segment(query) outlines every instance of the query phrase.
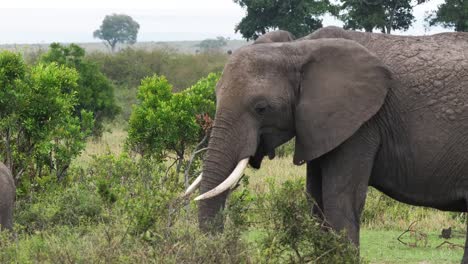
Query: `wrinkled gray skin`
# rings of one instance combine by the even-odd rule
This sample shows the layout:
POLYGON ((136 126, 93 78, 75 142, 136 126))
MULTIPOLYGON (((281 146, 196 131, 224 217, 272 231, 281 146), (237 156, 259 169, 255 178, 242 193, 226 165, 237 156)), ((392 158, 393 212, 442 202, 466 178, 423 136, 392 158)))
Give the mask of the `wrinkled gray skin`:
POLYGON ((0 163, 0 229, 7 229, 11 230, 13 225, 13 212, 15 196, 15 186, 13 178, 8 168, 2 163, 0 163))
MULTIPOLYGON (((322 211, 327 222, 336 230, 346 230, 349 238, 359 246, 359 224, 368 186, 372 186, 401 202, 449 211, 466 212, 468 196, 468 33, 449 33, 420 37, 397 36, 349 31, 329 26, 295 42, 257 44, 244 47, 232 55, 217 86, 217 111, 204 165, 200 193, 211 190, 225 179, 241 159, 250 157, 250 165, 258 169, 264 156, 274 157, 274 149, 295 136, 296 142, 294 164, 307 164, 307 191, 316 201, 315 212, 322 211)), ((227 192, 217 197, 199 202, 199 222, 202 229, 222 229, 222 219, 216 215, 224 206, 227 192)), ((467 253, 463 263, 468 263, 467 253)))

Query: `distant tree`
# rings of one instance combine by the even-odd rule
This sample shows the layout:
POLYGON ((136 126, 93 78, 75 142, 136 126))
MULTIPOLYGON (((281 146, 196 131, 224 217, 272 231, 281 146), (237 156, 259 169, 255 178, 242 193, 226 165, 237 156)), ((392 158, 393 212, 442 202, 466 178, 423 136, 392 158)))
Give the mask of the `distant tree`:
POLYGON ((60 179, 64 176, 73 158, 77 156, 84 149, 86 136, 89 136, 93 123, 91 113, 82 109, 81 120, 73 115, 74 110, 77 103, 76 95, 74 91, 77 86, 78 75, 75 70, 55 63, 46 64, 40 63, 32 68, 26 65, 20 55, 5 51, 0 53, 0 157, 11 170, 17 182, 22 182, 24 173, 29 176, 23 179, 28 180, 37 176, 54 174, 60 179))
POLYGON ((247 14, 235 28, 235 32, 240 32, 245 39, 249 40, 253 40, 271 30, 279 29, 288 31, 298 38, 306 35, 323 26, 322 21, 319 17, 329 11, 331 7, 329 0, 316 0, 312 1, 306 0, 291 0, 287 1, 269 0, 232 0, 247 10, 247 14))
POLYGON ((367 32, 372 32, 374 28, 380 30, 382 33, 391 34, 392 30, 406 30, 411 26, 414 21, 413 10, 414 5, 417 5, 425 2, 429 0, 419 0, 415 1, 411 0, 341 0, 339 7, 341 11, 338 17, 345 23, 344 28, 349 29, 363 29, 367 32))
POLYGON ((206 39, 200 42, 197 46, 198 47, 202 50, 200 51, 207 52, 220 51, 221 48, 227 46, 228 42, 229 39, 225 38, 221 36, 219 36, 215 39, 206 39))
POLYGON ((118 113, 119 109, 115 102, 114 87, 110 81, 101 72, 97 64, 85 58, 85 50, 77 45, 71 44, 68 46, 64 46, 57 43, 50 44, 50 50, 42 56, 40 61, 46 63, 56 62, 61 65, 76 69, 78 73, 78 86, 73 89, 78 100, 74 110, 74 115, 81 118, 82 109, 93 114, 95 123, 93 131, 94 136, 101 136, 103 129, 103 122, 107 120, 112 120, 118 113))
POLYGON ((441 25, 446 28, 453 28, 457 31, 462 32, 468 32, 468 1, 464 0, 446 0, 444 4, 439 5, 438 10, 429 15, 426 19, 430 26, 441 25))
POLYGON ((102 24, 98 30, 94 31, 93 36, 102 40, 106 41, 110 47, 112 51, 115 51, 115 48, 118 43, 123 43, 134 44, 137 40, 137 36, 139 29, 140 25, 129 16, 122 14, 114 14, 112 15, 107 15, 104 19, 102 24))
POLYGON ((172 85, 168 82, 164 76, 157 76, 149 77, 143 80, 141 85, 138 90, 138 98, 140 103, 134 107, 129 123, 127 145, 131 150, 140 154, 145 157, 151 157, 161 160, 176 156, 175 160, 178 173, 182 165, 188 149, 198 143, 205 134, 206 130, 200 122, 200 116, 207 115, 213 117, 215 109, 215 99, 214 88, 219 78, 219 74, 209 74, 207 77, 200 80, 193 86, 179 93, 172 93, 172 85))

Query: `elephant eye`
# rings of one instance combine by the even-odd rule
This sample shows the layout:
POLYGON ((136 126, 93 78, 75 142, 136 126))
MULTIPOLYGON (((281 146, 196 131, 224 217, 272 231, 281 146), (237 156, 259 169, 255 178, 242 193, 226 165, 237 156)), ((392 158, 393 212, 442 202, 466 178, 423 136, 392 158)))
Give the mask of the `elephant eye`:
POLYGON ((268 108, 268 105, 264 102, 260 102, 262 103, 258 103, 255 107, 255 112, 259 115, 263 115, 267 112, 268 108))

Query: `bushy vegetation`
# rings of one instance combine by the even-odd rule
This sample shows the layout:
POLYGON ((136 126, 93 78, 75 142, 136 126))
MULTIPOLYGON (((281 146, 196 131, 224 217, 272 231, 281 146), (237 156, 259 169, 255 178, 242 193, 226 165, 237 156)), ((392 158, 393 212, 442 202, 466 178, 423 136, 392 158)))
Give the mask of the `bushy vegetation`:
POLYGON ((204 234, 199 232, 196 222, 196 204, 187 200, 179 198, 183 190, 183 184, 165 176, 166 165, 149 159, 134 159, 125 154, 118 156, 110 154, 95 157, 87 169, 73 168, 65 180, 59 183, 46 178, 38 179, 36 188, 18 202, 16 213, 16 230, 18 234, 18 245, 5 236, 0 239, 0 263, 59 262, 82 262, 93 263, 103 261, 110 263, 278 263, 290 262, 299 263, 309 260, 315 260, 319 263, 327 263, 331 260, 341 263, 355 263, 358 259, 356 249, 346 243, 342 236, 320 230, 320 225, 309 215, 310 211, 303 190, 303 181, 290 181, 282 187, 271 183, 271 192, 257 196, 250 194, 246 180, 241 188, 232 195, 227 209, 224 213, 227 220, 225 232, 221 234, 204 234))
POLYGON ((219 78, 219 74, 210 74, 191 87, 179 93, 172 93, 172 87, 168 82, 164 76, 155 76, 144 79, 138 90, 139 105, 135 105, 129 123, 129 131, 127 143, 130 149, 140 154, 145 157, 153 157, 160 161, 170 158, 171 154, 175 154, 177 166, 176 172, 178 173, 187 154, 187 150, 198 143, 203 137, 207 139, 210 127, 206 127, 206 121, 211 120, 214 115, 215 107, 215 97, 214 92, 216 84, 219 78))
POLYGON ((152 76, 155 74, 166 77, 169 82, 173 85, 173 91, 178 92, 189 87, 195 83, 201 78, 206 76, 212 72, 221 72, 227 59, 227 54, 216 53, 186 54, 176 52, 169 49, 159 49, 147 51, 147 50, 127 48, 115 54, 101 53, 93 53, 89 55, 89 59, 99 64, 101 71, 118 85, 123 87, 130 88, 139 86, 142 79, 152 76))
POLYGON ((257 202, 257 208, 262 225, 257 228, 265 231, 265 236, 261 241, 261 259, 266 263, 360 263, 359 251, 348 242, 345 235, 338 235, 325 227, 325 223, 318 219, 311 216, 311 205, 306 196, 304 188, 306 182, 302 179, 293 181, 289 180, 284 182, 279 188, 275 181, 270 181, 269 192, 259 196, 257 202))
POLYGON ((9 52, 1 52, 0 57, 0 136, 0 157, 11 170, 19 187, 19 195, 29 192, 30 179, 53 174, 59 179, 63 178, 73 158, 77 156, 85 146, 85 139, 89 135, 93 125, 92 113, 81 108, 80 115, 81 119, 74 115, 78 103, 76 90, 78 78, 78 73, 73 69, 53 63, 47 64, 41 63, 31 66, 25 64, 20 55, 9 52))
POLYGON ((118 113, 119 109, 115 103, 114 88, 110 80, 105 77, 100 71, 97 64, 85 58, 85 50, 77 45, 71 44, 67 47, 54 42, 50 47, 49 51, 41 56, 40 61, 46 63, 50 63, 54 62, 58 64, 73 68, 78 72, 77 88, 66 92, 75 93, 78 101, 74 109, 75 116, 81 117, 82 110, 93 113, 94 123, 93 134, 98 137, 102 135, 104 121, 112 121, 118 113))

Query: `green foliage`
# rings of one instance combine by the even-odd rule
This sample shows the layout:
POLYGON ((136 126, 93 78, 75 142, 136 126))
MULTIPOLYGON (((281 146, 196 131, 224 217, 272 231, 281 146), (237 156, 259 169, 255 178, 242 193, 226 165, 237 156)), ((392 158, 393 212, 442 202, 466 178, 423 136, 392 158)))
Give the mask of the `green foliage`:
POLYGON ((28 186, 26 182, 33 177, 54 172, 57 177, 61 178, 65 175, 72 158, 78 155, 84 147, 85 139, 90 133, 93 123, 90 113, 82 110, 82 121, 73 115, 77 101, 75 90, 77 86, 78 75, 75 70, 54 63, 48 64, 39 64, 30 68, 24 64, 20 56, 9 52, 0 52, 0 59, 1 108, 0 117, 0 154, 4 162, 11 170, 16 180, 21 182, 23 180, 26 185, 20 187, 18 191, 20 195, 26 190, 22 188, 28 186))
POLYGON ((29 194, 30 199, 20 199, 17 203, 18 211, 15 217, 17 223, 21 229, 28 233, 31 233, 51 228, 60 225, 76 226, 83 223, 95 223, 101 218, 102 206, 103 203, 93 190, 87 186, 77 184, 64 188, 56 183, 49 182, 41 191, 33 194, 29 194))
POLYGON ((228 39, 225 38, 221 36, 219 36, 215 39, 206 39, 202 41, 197 45, 202 51, 203 52, 218 52, 222 49, 221 48, 226 46, 227 44, 228 39))
POLYGON ((137 40, 137 36, 140 26, 137 22, 133 20, 130 16, 122 14, 112 14, 105 17, 102 24, 98 30, 93 33, 94 38, 98 38, 107 42, 107 43, 113 52, 117 44, 122 43, 134 44, 137 40))
POLYGON ((41 61, 45 63, 55 62, 61 65, 76 69, 79 75, 76 88, 71 91, 66 90, 63 92, 76 92, 78 103, 75 107, 74 114, 82 119, 86 118, 81 115, 83 110, 93 114, 95 127, 94 125, 93 134, 96 136, 101 136, 103 129, 103 122, 106 120, 113 120, 119 110, 115 103, 114 88, 110 81, 101 73, 97 64, 85 58, 85 50, 74 44, 67 46, 63 46, 57 43, 50 44, 50 50, 41 57, 41 61))
POLYGON ((175 92, 180 91, 194 84, 201 78, 207 75, 211 72, 218 72, 222 70, 227 59, 226 54, 214 53, 188 54, 179 53, 169 50, 157 49, 149 51, 140 49, 136 49, 126 48, 114 54, 98 53, 89 54, 88 58, 93 61, 99 64, 103 73, 117 84, 121 86, 126 86, 130 88, 139 86, 142 79, 156 74, 166 76, 168 80, 173 86, 175 92))
MULTIPOLYGON (((383 33, 390 34, 392 30, 407 30, 412 24, 414 20, 412 0, 389 0, 391 1, 373 0, 364 1, 362 0, 341 0, 339 8, 344 13, 338 16, 345 24, 343 28, 357 30, 363 29, 367 32, 372 32, 374 28, 379 30, 383 33)), ((417 0, 415 4, 420 4, 427 1, 425 0, 417 0)))
POLYGON ((130 149, 140 154, 145 157, 149 156, 154 157, 158 160, 162 160, 168 157, 168 151, 176 153, 178 162, 183 161, 186 150, 191 146, 198 142, 206 134, 196 117, 205 114, 210 116, 214 116, 215 107, 214 88, 219 78, 219 74, 211 74, 196 83, 196 84, 180 93, 172 93, 172 87, 168 82, 164 76, 155 76, 144 79, 141 86, 139 87, 138 96, 140 103, 134 107, 129 123, 128 136, 127 143, 130 149))
POLYGON ((426 19, 430 26, 441 25, 446 28, 453 28, 457 31, 462 32, 468 32, 468 2, 463 0, 446 0, 443 4, 439 5, 438 10, 429 15, 426 19))
POLYGON ((275 150, 275 155, 278 157, 286 157, 291 156, 294 154, 295 146, 295 139, 293 139, 283 144, 277 148, 275 150))
POLYGON ((126 48, 116 53, 111 54, 96 52, 88 55, 88 58, 100 65, 101 70, 108 78, 112 80, 118 85, 133 87, 138 86, 145 77, 151 76, 155 73, 161 73, 171 57, 170 52, 165 50, 158 50, 146 51, 142 49, 136 49, 126 48))
POLYGON ((266 225, 260 228, 266 232, 261 242, 261 258, 263 263, 359 263, 360 261, 358 249, 351 245, 345 236, 336 234, 332 230, 325 233, 323 223, 317 219, 311 216, 311 204, 308 200, 304 190, 305 183, 302 179, 298 181, 286 181, 281 187, 277 187, 274 182, 270 182, 270 192, 258 197, 258 209, 260 213, 260 222, 266 222, 266 225))
POLYGON ((319 17, 331 9, 329 0, 308 1, 304 0, 278 1, 274 0, 233 0, 248 12, 246 15, 235 28, 236 32, 240 32, 245 39, 250 40, 255 39, 268 31, 277 29, 286 30, 290 32, 298 38, 306 35, 323 26, 322 21, 319 17))
MULTIPOLYGON (((18 245, 12 243, 0 232, 0 263, 10 263, 51 262, 55 263, 72 262, 91 263, 104 261, 108 263, 244 263, 248 262, 247 244, 240 238, 241 234, 232 222, 227 224, 225 233, 214 235, 202 234, 191 219, 195 219, 194 204, 184 211, 184 201, 177 198, 183 191, 183 185, 165 177, 165 165, 150 159, 132 159, 127 155, 115 156, 111 154, 95 157, 87 169, 75 168, 71 170, 66 180, 61 184, 41 184, 41 188, 18 201, 16 216, 16 229, 18 233, 18 245), (107 193, 114 193, 115 202, 109 203, 106 195, 102 196, 101 182, 106 184, 107 193)), ((238 199, 234 199, 232 203, 234 205, 238 199)))

